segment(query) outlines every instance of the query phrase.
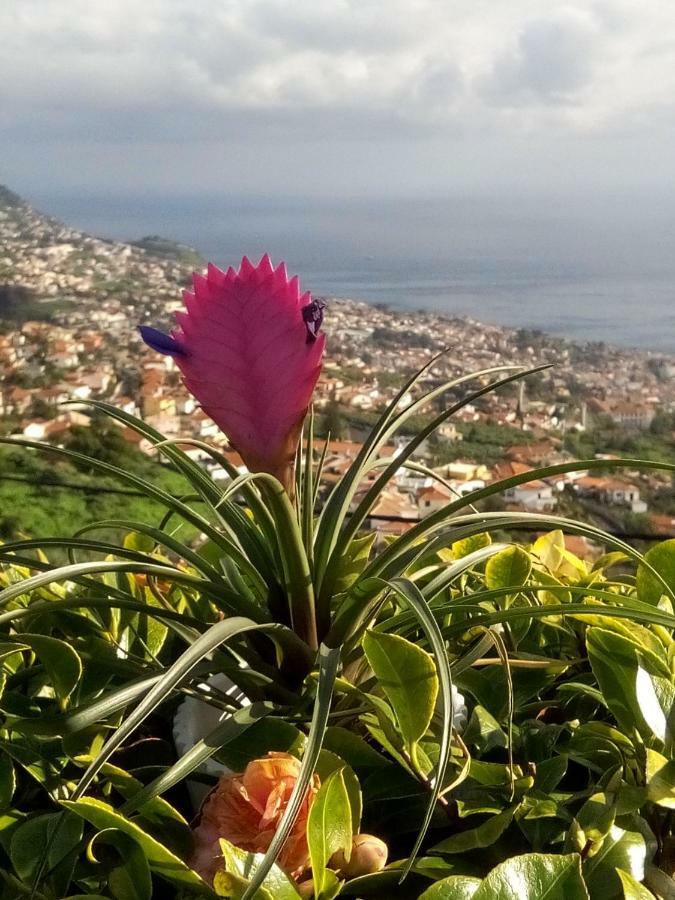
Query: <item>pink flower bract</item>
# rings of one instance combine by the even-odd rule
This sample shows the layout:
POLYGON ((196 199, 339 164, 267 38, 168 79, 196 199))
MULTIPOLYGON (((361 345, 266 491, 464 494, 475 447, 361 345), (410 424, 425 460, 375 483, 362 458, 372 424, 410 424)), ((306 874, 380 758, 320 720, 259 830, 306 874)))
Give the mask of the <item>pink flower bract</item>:
POLYGON ((251 472, 269 472, 290 488, 294 457, 301 429, 321 367, 325 338, 319 331, 322 306, 307 293, 301 294, 297 276, 289 279, 283 262, 275 270, 266 254, 255 268, 244 256, 238 273, 231 267, 226 273, 209 263, 206 277, 194 274, 193 291, 184 291, 185 311, 176 314, 178 327, 170 337, 148 327, 141 328, 142 337, 154 349, 173 356, 188 389, 228 438, 251 472))

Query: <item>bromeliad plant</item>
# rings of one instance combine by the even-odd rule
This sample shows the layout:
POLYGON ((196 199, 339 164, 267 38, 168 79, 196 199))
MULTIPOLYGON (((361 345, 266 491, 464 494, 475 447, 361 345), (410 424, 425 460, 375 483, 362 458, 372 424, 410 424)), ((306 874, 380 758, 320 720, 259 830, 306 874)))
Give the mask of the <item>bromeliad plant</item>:
POLYGON ((324 349, 322 307, 265 256, 259 265, 197 276, 172 336, 144 327, 142 336, 155 350, 172 355, 189 389, 238 450, 250 471, 242 476, 218 450, 197 440, 168 441, 146 423, 101 401, 88 404, 149 440, 185 480, 185 495, 175 498, 136 474, 69 450, 22 440, 17 443, 80 461, 141 491, 167 509, 159 523, 105 520, 60 540, 27 540, 2 546, 4 588, 0 593, 4 693, 0 753, 0 853, 5 853, 5 897, 152 896, 200 894, 242 898, 364 896, 445 898, 502 896, 497 886, 517 877, 524 886, 565 884, 568 897, 617 897, 625 889, 659 892, 668 878, 675 786, 672 765, 674 548, 666 544, 645 556, 590 525, 547 515, 478 512, 474 504, 520 483, 569 471, 620 466, 675 468, 632 460, 585 460, 525 473, 457 499, 380 548, 363 528, 381 492, 402 466, 439 478, 410 457, 424 440, 463 406, 536 370, 499 366, 427 387, 435 359, 406 383, 378 420, 346 475, 319 501, 326 447, 315 442, 310 404, 324 349), (180 696, 196 697, 222 711, 222 720, 179 759, 165 758, 171 713, 180 696), (525 547, 490 537, 526 527, 562 529, 604 543, 612 551, 592 568, 566 551, 560 530, 525 547), (395 459, 380 456, 393 434, 437 398, 465 387, 466 393, 433 419, 395 459), (205 779, 199 770, 212 757, 228 768, 191 830, 185 781, 205 779), (225 488, 212 479, 182 448, 197 446, 230 474, 225 488), (246 705, 209 682, 224 673, 248 699, 246 705), (55 568, 44 553, 52 548, 68 551, 70 563, 55 568), (468 698, 469 722, 464 724, 457 685, 468 698), (183 538, 186 528, 201 535, 196 544, 183 538))

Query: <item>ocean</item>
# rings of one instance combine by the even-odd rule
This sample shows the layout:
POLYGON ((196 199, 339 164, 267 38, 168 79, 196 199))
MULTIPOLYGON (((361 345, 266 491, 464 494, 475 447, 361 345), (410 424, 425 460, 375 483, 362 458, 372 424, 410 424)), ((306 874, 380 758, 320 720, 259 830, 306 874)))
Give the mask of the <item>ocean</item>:
POLYGON ((300 274, 303 287, 317 294, 385 303, 395 308, 428 309, 516 327, 534 328, 578 340, 599 341, 675 354, 675 203, 670 196, 552 197, 451 197, 323 200, 319 198, 222 196, 216 197, 61 195, 35 194, 29 197, 36 207, 88 232, 122 240, 155 233, 190 245, 219 265, 235 264, 244 253, 254 259, 268 251, 275 262, 284 259, 292 272, 300 274))

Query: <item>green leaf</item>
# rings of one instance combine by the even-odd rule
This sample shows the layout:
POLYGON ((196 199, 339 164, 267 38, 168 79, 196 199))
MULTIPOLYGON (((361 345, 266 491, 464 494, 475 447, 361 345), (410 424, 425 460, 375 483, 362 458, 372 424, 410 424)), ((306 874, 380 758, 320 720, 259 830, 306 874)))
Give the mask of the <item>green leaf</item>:
POLYGON ((414 753, 415 745, 426 732, 432 719, 439 687, 435 663, 430 655, 419 647, 399 636, 382 632, 368 631, 363 638, 363 648, 372 669, 395 712, 401 733, 410 753, 414 753))
POLYGON ((5 810, 10 806, 12 798, 16 785, 16 780, 12 758, 0 750, 0 812, 5 810))
POLYGON ((490 545, 492 540, 489 534, 485 532, 481 532, 451 543, 451 549, 452 559, 458 560, 490 545))
POLYGON ((0 662, 2 662, 13 655, 21 651, 27 649, 26 645, 18 643, 6 642, 0 642, 0 662))
POLYGON ((603 846, 604 840, 613 826, 616 814, 616 805, 614 793, 599 792, 594 794, 585 802, 576 815, 570 831, 576 846, 580 853, 583 849, 588 857, 594 856, 603 846))
POLYGON ((431 886, 420 895, 419 900, 472 900, 481 884, 481 879, 459 875, 454 875, 444 879, 431 886))
POLYGON ((354 538, 350 543, 340 562, 335 583, 333 590, 335 594, 346 591, 363 571, 367 565, 370 554, 377 535, 375 532, 354 538))
POLYGON ((155 548, 155 541, 149 535, 138 532, 130 532, 125 535, 123 542, 123 546, 128 549, 143 553, 149 554, 153 552, 155 548))
POLYGON ((629 873, 620 868, 617 868, 617 873, 619 877, 623 891, 624 900, 654 900, 654 894, 637 880, 629 873))
POLYGON ((645 735, 648 739, 653 735, 665 744, 669 745, 672 738, 673 726, 673 719, 675 712, 675 687, 670 680, 651 674, 643 667, 638 665, 635 680, 635 695, 641 713, 649 729, 645 735))
POLYGON ((31 884, 41 870, 46 876, 61 863, 78 845, 82 837, 82 821, 76 816, 57 812, 32 817, 17 827, 12 834, 9 853, 12 863, 17 874, 27 884, 31 884))
POLYGON ((520 586, 526 583, 531 571, 531 562, 529 554, 519 546, 513 545, 508 547, 489 559, 486 565, 485 578, 488 589, 493 590, 514 586, 520 586))
POLYGON ((181 860, 154 838, 147 833, 135 823, 125 818, 108 804, 94 798, 87 797, 72 801, 62 801, 63 806, 89 822, 97 829, 117 829, 135 840, 144 852, 151 870, 172 882, 199 888, 205 887, 203 880, 181 860))
MULTIPOLYGON (((248 707, 249 712, 238 715, 237 720, 239 734, 226 742, 218 752, 218 758, 234 771, 243 771, 250 760, 262 757, 270 751, 287 752, 300 758, 306 743, 306 736, 296 727, 280 718, 270 717, 261 719, 248 725, 252 717, 248 707)), ((252 715, 262 715, 265 711, 262 704, 258 704, 252 715)))
POLYGON ((646 765, 647 795, 648 799, 660 806, 670 809, 675 809, 675 761, 667 758, 653 749, 646 748, 646 765))
POLYGON ((580 858, 577 854, 555 855, 533 853, 515 857, 500 864, 489 873, 473 896, 473 900, 588 900, 588 893, 581 873, 580 858))
MULTIPOLYGON (((163 798, 158 796, 150 796, 146 789, 140 781, 124 770, 107 762, 102 768, 101 773, 103 777, 110 784, 128 801, 120 811, 124 815, 128 815, 128 806, 138 809, 145 820, 162 827, 182 826, 187 827, 188 823, 181 814, 163 798)), ((86 766, 91 762, 92 756, 77 756, 74 761, 79 765, 86 766)))
POLYGON ((346 765, 345 761, 334 753, 325 749, 321 750, 315 771, 322 783, 333 773, 340 770, 342 775, 349 799, 352 821, 352 834, 358 834, 360 827, 363 805, 362 794, 359 780, 351 767, 346 765))
POLYGON ((615 717, 620 727, 629 736, 636 729, 643 734, 649 730, 642 714, 636 693, 636 679, 638 667, 637 646, 627 638, 601 628, 594 627, 587 630, 586 639, 589 662, 607 705, 615 717))
POLYGON ((337 672, 342 656, 342 647, 332 648, 322 644, 319 650, 319 673, 315 700, 308 738, 299 773, 289 799, 274 836, 252 879, 243 896, 243 900, 252 900, 278 856, 284 843, 288 836, 302 805, 318 760, 329 714, 337 672))
POLYGON ((356 770, 387 767, 390 763, 386 758, 375 750, 356 733, 340 726, 331 726, 326 729, 324 748, 334 753, 356 770))
MULTIPOLYGON (((264 854, 255 854, 244 851, 221 838, 220 845, 223 856, 223 869, 216 876, 214 884, 218 896, 240 898, 261 865, 264 854), (235 876, 235 880, 224 877, 229 874, 235 876)), ((297 900, 299 895, 293 883, 279 866, 273 865, 265 877, 261 886, 254 895, 255 900, 268 900, 297 900)))
POLYGON ((542 792, 547 793, 553 792, 567 771, 568 759, 566 755, 559 755, 543 761, 536 764, 535 787, 542 792))
POLYGON ((541 563, 550 573, 555 575, 563 562, 565 546, 564 536, 561 530, 554 530, 538 538, 534 543, 532 547, 532 551, 539 559, 541 563))
MULTIPOLYGON (((643 558, 665 580, 667 584, 675 586, 675 538, 660 543, 649 549, 643 558)), ((656 607, 665 591, 664 587, 649 569, 640 564, 637 571, 636 584, 638 599, 656 607)))
POLYGON ((598 852, 584 863, 584 875, 592 900, 608 900, 621 896, 621 883, 616 871, 620 868, 626 871, 640 882, 644 879, 647 854, 647 845, 643 834, 638 831, 632 831, 613 825, 598 852))
POLYGON ((332 856, 341 850, 347 862, 350 856, 353 836, 352 827, 352 816, 349 798, 341 770, 335 770, 323 783, 311 806, 307 822, 307 835, 316 899, 322 900, 324 888, 326 884, 326 868, 332 856))
POLYGON ((300 654, 307 653, 307 646, 289 629, 284 626, 271 623, 267 625, 257 624, 249 619, 235 616, 216 623, 196 639, 192 645, 176 659, 123 723, 112 735, 82 777, 73 795, 74 799, 79 799, 85 792, 103 765, 130 734, 159 706, 202 660, 227 641, 244 633, 252 631, 267 632, 273 641, 286 642, 300 654))
POLYGON ((29 646, 40 660, 44 666, 52 686, 57 697, 63 706, 78 683, 82 673, 82 663, 80 657, 70 644, 50 636, 38 634, 20 634, 20 641, 29 646))
MULTIPOLYGON (((148 784, 132 795, 122 808, 122 812, 126 815, 139 808, 143 808, 146 803, 174 786, 230 742, 239 739, 250 733, 263 718, 271 714, 275 708, 271 703, 256 702, 248 706, 236 711, 228 718, 221 722, 207 735, 198 741, 173 765, 148 784)), ((266 749, 246 759, 243 765, 229 766, 234 771, 243 771, 249 759, 264 755, 272 746, 265 741, 266 749)), ((274 744, 274 749, 290 752, 294 752, 296 735, 288 746, 283 743, 274 744)), ((288 723, 277 720, 280 724, 285 725, 294 733, 298 730, 288 723)))
POLYGON ((481 754, 485 753, 495 748, 506 747, 508 742, 507 737, 496 719, 481 705, 475 706, 463 735, 464 742, 469 746, 475 746, 481 754))
POLYGON ((443 854, 463 853, 472 850, 489 847, 498 840, 510 825, 517 807, 513 806, 499 814, 490 818, 477 827, 456 833, 433 847, 430 852, 443 854))
POLYGON ((152 900, 152 880, 148 861, 139 843, 131 836, 117 829, 109 828, 101 831, 93 837, 89 844, 87 854, 92 860, 97 860, 95 851, 98 844, 113 848, 118 860, 110 866, 108 876, 108 887, 115 900, 152 900))

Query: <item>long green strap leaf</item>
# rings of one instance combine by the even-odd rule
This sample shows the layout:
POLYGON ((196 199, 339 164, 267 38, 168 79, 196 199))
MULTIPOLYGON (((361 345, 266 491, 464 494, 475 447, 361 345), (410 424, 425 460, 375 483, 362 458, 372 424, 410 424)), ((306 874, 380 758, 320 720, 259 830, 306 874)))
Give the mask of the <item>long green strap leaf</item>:
POLYGON ((326 567, 324 578, 318 600, 319 616, 325 616, 327 606, 329 605, 341 560, 349 544, 360 528, 383 490, 394 475, 402 467, 423 441, 454 414, 481 397, 515 381, 549 368, 548 364, 527 370, 515 373, 491 383, 469 394, 435 417, 431 423, 420 430, 401 452, 399 456, 394 458, 374 482, 349 518, 336 540, 326 567))
POLYGON ((355 493, 369 463, 389 437, 412 415, 441 394, 468 381, 497 372, 522 367, 506 366, 494 367, 458 377, 433 388, 402 410, 398 410, 399 403, 431 367, 448 351, 444 350, 431 359, 425 366, 411 377, 403 386, 380 417, 345 475, 332 491, 321 513, 317 528, 315 546, 315 575, 316 591, 320 590, 325 569, 355 493))
POLYGON ((251 727, 264 718, 278 711, 273 704, 265 702, 256 702, 245 708, 238 710, 211 730, 205 738, 201 739, 175 763, 159 776, 143 788, 125 803, 120 810, 122 814, 128 816, 148 802, 180 782, 227 744, 239 737, 251 727))
POLYGON ((451 747, 453 720, 452 678, 442 633, 434 617, 430 612, 425 599, 417 586, 408 579, 395 579, 384 583, 390 588, 410 607, 423 629, 431 647, 436 663, 440 686, 442 725, 439 755, 435 778, 431 786, 429 802, 413 848, 405 865, 399 883, 403 881, 412 868, 428 829, 442 789, 451 747))
MULTIPOLYGON (((241 609, 244 600, 234 592, 230 597, 224 588, 182 571, 168 566, 143 562, 107 560, 77 563, 51 569, 10 585, 0 592, 0 608, 6 605, 17 597, 36 589, 60 581, 74 580, 81 576, 114 572, 141 573, 189 585, 194 587, 210 595, 217 591, 219 598, 230 602, 232 609, 241 609)), ((251 612, 251 618, 261 621, 264 614, 263 610, 255 604, 247 603, 247 612, 251 612)), ((147 613, 148 607, 141 607, 147 613)))
POLYGON ((103 412, 112 418, 126 425, 149 441, 172 462, 227 530, 233 541, 237 544, 241 543, 249 557, 264 569, 267 560, 264 547, 251 523, 233 503, 221 505, 222 494, 219 487, 200 466, 187 455, 178 445, 186 442, 168 440, 158 431, 142 420, 104 401, 94 400, 70 401, 64 405, 80 405, 84 403, 92 408, 103 412))
POLYGON ((361 577, 365 578, 380 574, 389 563, 429 534, 443 526, 458 512, 471 504, 503 492, 508 489, 523 484, 561 474, 603 468, 637 468, 661 470, 675 472, 675 464, 631 459, 588 459, 568 462, 529 471, 491 484, 481 489, 474 491, 430 514, 423 520, 392 542, 363 573, 361 577))
MULTIPOLYGON (((487 614, 481 607, 477 607, 478 614, 460 623, 452 624, 441 629, 446 639, 454 637, 478 625, 488 626, 523 618, 541 618, 582 614, 626 619, 644 623, 662 625, 667 628, 675 628, 675 616, 655 610, 651 612, 619 606, 609 608, 598 605, 591 605, 579 603, 556 604, 539 607, 512 607, 487 614)), ((549 586, 542 586, 540 590, 547 590, 549 586)))
POLYGON ((240 900, 252 900, 275 862, 296 820, 310 784, 319 757, 329 715, 335 681, 341 658, 341 647, 330 648, 322 644, 319 650, 319 669, 317 690, 310 729, 298 777, 273 839, 254 875, 240 900))
POLYGON ((225 642, 245 633, 256 631, 268 634, 273 640, 284 642, 298 652, 303 652, 304 644, 288 629, 276 624, 262 625, 244 617, 233 617, 213 625, 202 635, 170 666, 162 677, 105 744, 96 758, 87 769, 70 799, 75 800, 82 797, 104 764, 129 735, 135 730, 200 662, 225 642))
POLYGON ((210 522, 187 505, 146 480, 123 469, 65 448, 29 440, 0 437, 0 443, 17 445, 61 455, 74 459, 100 471, 114 476, 138 488, 147 496, 177 513, 209 537, 233 558, 239 567, 250 577, 263 597, 266 592, 266 585, 260 574, 238 546, 210 523, 210 522))
MULTIPOLYGON (((651 565, 642 554, 625 541, 594 526, 563 517, 532 513, 481 513, 452 518, 451 523, 457 525, 420 548, 420 552, 415 555, 416 560, 446 546, 449 541, 453 541, 479 533, 516 527, 523 524, 530 524, 563 529, 592 538, 620 551, 648 570, 662 585, 666 594, 675 602, 675 589, 651 565)), ((438 580, 442 588, 442 575, 438 580)), ((430 588, 429 585, 424 594, 429 597, 427 592, 430 588)), ((400 560, 395 565, 400 567, 400 560)))

